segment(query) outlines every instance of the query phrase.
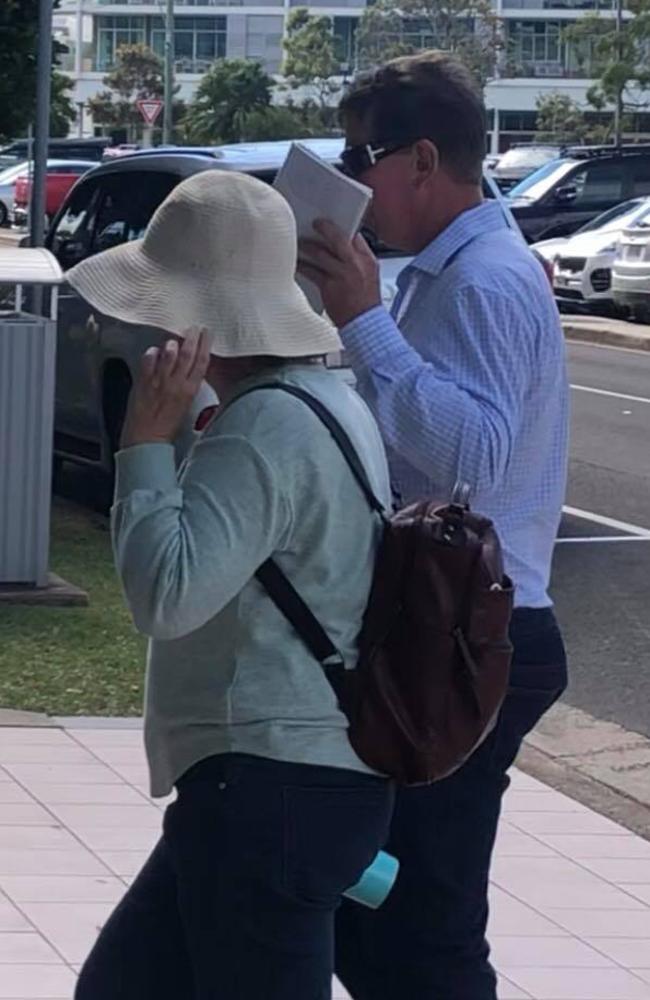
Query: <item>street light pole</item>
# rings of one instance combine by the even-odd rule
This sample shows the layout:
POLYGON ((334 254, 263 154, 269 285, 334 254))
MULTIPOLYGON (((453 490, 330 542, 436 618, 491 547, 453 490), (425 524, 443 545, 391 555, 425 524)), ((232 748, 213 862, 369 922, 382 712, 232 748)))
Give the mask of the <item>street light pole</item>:
POLYGON ((43 246, 45 234, 45 220, 46 202, 45 189, 47 164, 50 112, 52 64, 52 28, 53 0, 39 0, 39 18, 37 52, 37 78, 36 101, 34 159, 30 213, 30 242, 33 247, 43 246))
MULTIPOLYGON (((616 99, 614 115, 614 145, 619 146, 622 140, 623 116, 623 90, 619 87, 616 94, 616 99)), ((619 64, 622 56, 623 3, 623 0, 616 0, 616 13, 617 57, 619 64)))
POLYGON ((165 25, 164 80, 163 136, 163 144, 171 144, 173 136, 173 100, 174 78, 174 0, 166 0, 165 25))

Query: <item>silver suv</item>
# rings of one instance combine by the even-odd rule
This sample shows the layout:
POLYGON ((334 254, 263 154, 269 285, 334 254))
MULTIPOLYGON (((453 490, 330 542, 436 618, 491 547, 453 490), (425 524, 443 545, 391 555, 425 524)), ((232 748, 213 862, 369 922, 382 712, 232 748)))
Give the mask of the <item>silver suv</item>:
MULTIPOLYGON (((238 170, 271 182, 288 153, 289 142, 268 142, 209 148, 172 147, 134 153, 94 169, 75 185, 49 231, 47 243, 65 270, 93 254, 141 236, 155 210, 178 182, 202 170, 238 170)), ((145 348, 164 339, 161 330, 133 326, 99 314, 67 285, 62 290, 59 309, 55 430, 55 454, 60 458, 92 464, 111 475, 132 379, 145 348)), ((305 144, 328 162, 338 162, 343 140, 305 140, 305 144)), ((387 254, 384 299, 390 301, 395 275, 408 260, 387 254)), ((214 395, 206 385, 196 402, 197 411, 215 402, 214 395)), ((501 198, 494 183, 486 176, 484 184, 486 196, 501 198)), ((517 225, 504 207, 510 225, 517 225)))

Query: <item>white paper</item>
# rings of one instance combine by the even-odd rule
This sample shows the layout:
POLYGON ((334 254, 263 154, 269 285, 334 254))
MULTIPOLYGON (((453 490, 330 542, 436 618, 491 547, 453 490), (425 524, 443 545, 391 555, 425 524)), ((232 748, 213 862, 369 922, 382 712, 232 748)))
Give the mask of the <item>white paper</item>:
MULTIPOLYGON (((351 239, 358 231, 372 196, 371 189, 344 175, 334 166, 326 162, 301 144, 294 142, 273 186, 286 198, 294 213, 299 238, 319 239, 312 225, 318 219, 326 219, 334 223, 351 239)), ((305 293, 313 309, 319 313, 323 313, 323 305, 319 291, 314 284, 299 275, 297 281, 305 293)))

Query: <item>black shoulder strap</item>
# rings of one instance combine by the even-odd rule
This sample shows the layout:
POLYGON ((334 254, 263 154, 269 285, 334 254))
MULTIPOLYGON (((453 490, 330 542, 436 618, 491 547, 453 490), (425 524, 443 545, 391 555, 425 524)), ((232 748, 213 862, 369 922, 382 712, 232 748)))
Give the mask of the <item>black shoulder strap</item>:
MULTIPOLYGON (((314 657, 321 665, 328 679, 332 684, 333 671, 344 666, 343 659, 318 620, 274 560, 269 558, 256 572, 256 577, 280 611, 290 623, 314 657)), ((233 402, 249 393, 265 389, 280 389, 302 400, 329 430, 341 451, 372 509, 386 519, 384 507, 375 496, 363 466, 347 433, 325 406, 320 401, 301 388, 281 382, 269 382, 256 385, 237 396, 233 402)))

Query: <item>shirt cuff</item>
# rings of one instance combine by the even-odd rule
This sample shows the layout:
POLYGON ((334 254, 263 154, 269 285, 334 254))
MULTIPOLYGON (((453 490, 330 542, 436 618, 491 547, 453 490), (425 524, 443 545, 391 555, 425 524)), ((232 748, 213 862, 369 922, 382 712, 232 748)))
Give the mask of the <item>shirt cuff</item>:
MULTIPOLYGON (((353 320, 339 331, 349 361, 353 369, 357 370, 373 368, 384 367, 389 358, 410 350, 393 318, 383 306, 377 306, 353 320)), ((388 368, 392 367, 389 361, 388 368)))
POLYGON ((124 499, 135 490, 143 490, 157 492, 166 492, 178 488, 174 446, 170 444, 154 443, 135 445, 120 451, 115 455, 116 469, 116 479, 115 500, 124 499))

